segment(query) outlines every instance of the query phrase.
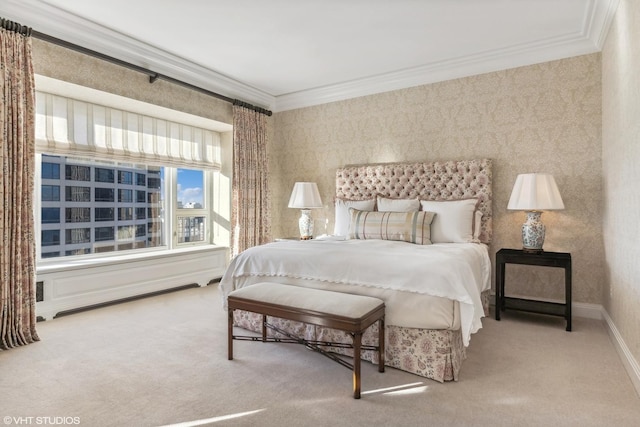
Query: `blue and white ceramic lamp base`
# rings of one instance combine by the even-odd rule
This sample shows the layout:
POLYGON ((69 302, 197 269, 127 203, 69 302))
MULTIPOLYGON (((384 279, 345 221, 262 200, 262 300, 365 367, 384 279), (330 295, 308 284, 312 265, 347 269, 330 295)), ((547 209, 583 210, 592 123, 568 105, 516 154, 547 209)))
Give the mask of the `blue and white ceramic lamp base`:
POLYGON ((313 221, 311 217, 311 209, 301 209, 301 215, 299 219, 299 223, 300 237, 301 240, 308 240, 312 239, 313 233, 313 221))
POLYGON ((522 232, 523 250, 526 252, 542 252, 542 249, 545 237, 545 227, 541 220, 542 211, 526 211, 527 217, 525 222, 522 226, 522 232))

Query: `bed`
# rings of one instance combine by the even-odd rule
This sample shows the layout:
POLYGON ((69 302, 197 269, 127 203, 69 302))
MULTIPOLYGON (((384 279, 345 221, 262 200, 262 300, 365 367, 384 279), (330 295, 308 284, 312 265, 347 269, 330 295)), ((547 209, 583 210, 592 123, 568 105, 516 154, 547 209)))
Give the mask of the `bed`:
MULTIPOLYGON (((441 382, 457 379, 472 335, 482 327, 481 320, 488 312, 491 269, 488 247, 492 232, 492 163, 490 159, 347 166, 336 171, 335 236, 322 240, 298 241, 279 241, 247 249, 232 260, 220 283, 224 304, 229 291, 267 281, 379 297, 386 303, 386 365, 441 382)), ((274 318, 277 327, 310 340, 348 342, 343 332, 274 318)), ((261 330, 261 316, 245 312, 234 313, 236 326, 257 332, 261 330)), ((377 337, 377 323, 363 335, 363 344, 374 344, 377 337)), ((376 363, 377 355, 372 351, 364 351, 361 358, 376 363)), ((349 356, 351 349, 331 349, 349 356)))

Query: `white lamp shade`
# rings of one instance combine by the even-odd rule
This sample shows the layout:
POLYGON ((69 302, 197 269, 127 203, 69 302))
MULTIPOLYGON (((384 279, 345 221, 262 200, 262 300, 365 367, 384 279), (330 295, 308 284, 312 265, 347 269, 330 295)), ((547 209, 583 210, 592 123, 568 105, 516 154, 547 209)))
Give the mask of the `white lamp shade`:
POLYGON ((564 204, 555 181, 551 174, 541 173, 518 174, 508 205, 509 210, 541 211, 550 210, 559 210, 564 209, 564 204))
POLYGON ((288 206, 290 208, 308 209, 315 208, 322 208, 322 203, 316 182, 296 182, 292 191, 288 206))

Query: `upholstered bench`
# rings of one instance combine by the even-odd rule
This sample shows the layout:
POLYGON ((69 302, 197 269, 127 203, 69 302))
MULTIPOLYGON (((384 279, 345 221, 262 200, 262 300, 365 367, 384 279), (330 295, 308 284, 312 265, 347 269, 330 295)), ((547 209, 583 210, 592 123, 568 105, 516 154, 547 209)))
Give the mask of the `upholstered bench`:
POLYGON ((240 339, 301 343, 312 349, 353 370, 353 397, 359 400, 361 392, 361 349, 376 350, 379 354, 378 368, 379 372, 384 372, 384 326, 385 307, 384 302, 378 298, 307 288, 296 286, 265 282, 252 285, 233 291, 228 295, 228 359, 233 360, 233 339, 240 339), (275 327, 267 322, 267 316, 297 321, 345 331, 352 335, 353 339, 352 343, 337 343, 312 341, 293 336, 275 327), (233 310, 243 310, 263 314, 262 338, 233 335, 233 310), (379 322, 378 346, 364 346, 361 341, 363 332, 376 321, 379 322), (329 347, 334 346, 352 348, 354 352, 353 365, 324 350, 321 346, 329 347), (267 337, 266 327, 268 327, 290 338, 290 340, 267 337))

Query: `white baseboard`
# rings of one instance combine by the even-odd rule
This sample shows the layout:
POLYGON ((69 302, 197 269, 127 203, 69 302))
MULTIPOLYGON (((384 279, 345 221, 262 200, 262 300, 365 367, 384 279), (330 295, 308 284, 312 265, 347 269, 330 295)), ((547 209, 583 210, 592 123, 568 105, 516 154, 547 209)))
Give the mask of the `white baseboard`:
POLYGON ((572 303, 572 314, 576 317, 588 318, 603 321, 615 348, 639 396, 640 396, 640 366, 630 351, 616 327, 613 321, 606 311, 603 306, 596 304, 572 303))
MULTIPOLYGON (((640 396, 640 365, 631 352, 616 327, 613 321, 602 305, 582 303, 572 303, 572 316, 600 320, 604 322, 608 333, 619 356, 639 396, 640 396)), ((495 300, 495 295, 492 295, 491 300, 492 304, 495 300)), ((553 302, 562 302, 553 300, 553 302)))
POLYGON ((633 355, 630 351, 616 327, 613 321, 607 312, 602 307, 602 316, 607 327, 607 330, 614 345, 631 380, 639 396, 640 396, 640 365, 633 355))

